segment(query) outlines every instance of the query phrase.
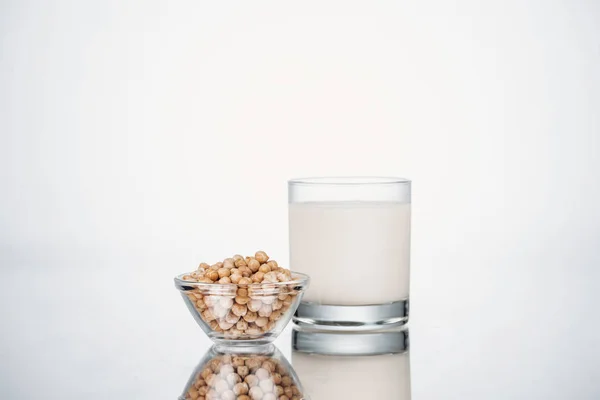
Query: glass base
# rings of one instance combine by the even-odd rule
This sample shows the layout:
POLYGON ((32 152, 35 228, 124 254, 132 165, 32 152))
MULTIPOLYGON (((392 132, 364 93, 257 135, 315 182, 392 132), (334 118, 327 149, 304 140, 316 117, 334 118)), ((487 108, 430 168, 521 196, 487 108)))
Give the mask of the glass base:
POLYGON ((293 318, 293 322, 299 326, 312 328, 327 331, 365 331, 386 329, 403 325, 407 323, 409 318, 409 299, 389 303, 374 305, 350 306, 325 305, 307 302, 301 302, 293 318))
POLYGON ((341 356, 366 356, 388 354, 400 354, 409 351, 409 331, 406 327, 374 332, 349 333, 343 332, 331 332, 317 331, 310 329, 302 328, 295 326, 292 332, 292 347, 294 351, 310 354, 341 356))
POLYGON ((260 341, 243 343, 227 341, 224 341, 215 343, 214 349, 216 353, 225 354, 271 354, 274 350, 274 345, 270 342, 258 342, 260 341))

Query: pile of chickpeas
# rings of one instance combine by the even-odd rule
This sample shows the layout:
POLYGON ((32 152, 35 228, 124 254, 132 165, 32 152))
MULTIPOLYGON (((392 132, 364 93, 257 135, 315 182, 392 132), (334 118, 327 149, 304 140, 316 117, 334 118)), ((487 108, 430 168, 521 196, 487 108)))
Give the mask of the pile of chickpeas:
POLYGON ((211 265, 202 262, 196 271, 183 276, 183 280, 190 282, 210 283, 215 285, 204 285, 184 292, 202 319, 215 332, 222 333, 225 338, 246 340, 260 337, 274 329, 277 322, 293 304, 294 298, 298 293, 294 284, 279 284, 293 281, 291 271, 279 266, 275 260, 269 260, 269 256, 263 251, 257 251, 254 256, 244 257, 237 255, 211 265))
POLYGON ((193 383, 186 393, 185 399, 200 400, 302 400, 303 396, 286 367, 277 359, 266 356, 258 356, 254 355, 242 356, 222 355, 214 358, 209 361, 198 375, 193 383))

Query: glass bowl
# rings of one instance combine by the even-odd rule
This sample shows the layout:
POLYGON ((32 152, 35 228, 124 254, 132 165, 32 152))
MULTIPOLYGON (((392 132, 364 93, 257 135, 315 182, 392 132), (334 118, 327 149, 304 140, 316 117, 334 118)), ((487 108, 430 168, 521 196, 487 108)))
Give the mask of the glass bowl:
POLYGON ((294 400, 307 400, 300 382, 293 368, 284 356, 273 345, 262 347, 263 351, 243 353, 231 352, 221 353, 215 345, 207 352, 192 374, 179 400, 193 400, 204 399, 208 400, 221 399, 226 400, 247 399, 277 400, 283 398, 294 400))
POLYGON ((194 282, 183 280, 184 274, 175 277, 175 286, 181 293, 184 301, 195 320, 203 330, 216 344, 224 346, 252 346, 268 344, 275 339, 289 322, 299 305, 304 292, 309 284, 309 276, 292 271, 292 281, 269 283, 236 284, 230 283, 226 284, 194 282))

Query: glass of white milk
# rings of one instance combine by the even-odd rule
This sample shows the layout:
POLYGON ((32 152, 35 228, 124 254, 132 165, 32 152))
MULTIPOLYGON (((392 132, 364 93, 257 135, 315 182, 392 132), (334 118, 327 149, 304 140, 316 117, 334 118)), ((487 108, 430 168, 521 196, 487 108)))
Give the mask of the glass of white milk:
POLYGON ((403 178, 365 177, 320 177, 289 180, 288 184, 289 216, 290 268, 311 276, 311 284, 294 318, 295 324, 329 330, 377 330, 405 324, 409 317, 410 250, 411 212, 411 181, 403 178))

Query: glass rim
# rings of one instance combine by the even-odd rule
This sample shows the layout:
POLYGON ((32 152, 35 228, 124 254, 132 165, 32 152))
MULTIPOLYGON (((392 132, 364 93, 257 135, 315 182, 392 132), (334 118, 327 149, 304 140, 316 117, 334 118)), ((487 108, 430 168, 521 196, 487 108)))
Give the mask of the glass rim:
POLYGON ((411 180, 406 178, 396 177, 370 176, 325 176, 321 177, 314 177, 296 178, 288 180, 288 185, 292 186, 297 185, 309 185, 350 186, 373 185, 384 185, 411 184, 411 180))
POLYGON ((291 281, 279 282, 266 282, 243 284, 227 283, 223 284, 216 282, 211 283, 187 281, 182 278, 191 273, 186 273, 180 274, 174 277, 174 281, 177 289, 181 291, 189 290, 185 288, 192 287, 212 292, 226 292, 229 290, 241 288, 249 288, 258 291, 279 291, 284 287, 288 287, 291 285, 298 285, 303 287, 303 289, 307 287, 310 281, 310 277, 308 275, 294 271, 291 271, 293 279, 291 281))

